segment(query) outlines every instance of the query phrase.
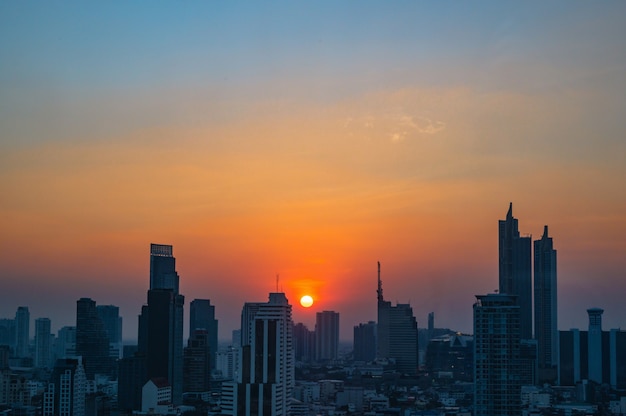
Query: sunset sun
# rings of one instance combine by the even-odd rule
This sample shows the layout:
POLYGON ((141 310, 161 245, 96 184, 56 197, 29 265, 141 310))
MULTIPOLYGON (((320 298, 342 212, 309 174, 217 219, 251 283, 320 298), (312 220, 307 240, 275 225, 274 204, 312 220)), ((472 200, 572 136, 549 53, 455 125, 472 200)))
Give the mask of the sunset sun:
POLYGON ((313 304, 313 299, 312 297, 308 295, 305 295, 301 297, 300 302, 301 305, 306 308, 311 307, 313 304))

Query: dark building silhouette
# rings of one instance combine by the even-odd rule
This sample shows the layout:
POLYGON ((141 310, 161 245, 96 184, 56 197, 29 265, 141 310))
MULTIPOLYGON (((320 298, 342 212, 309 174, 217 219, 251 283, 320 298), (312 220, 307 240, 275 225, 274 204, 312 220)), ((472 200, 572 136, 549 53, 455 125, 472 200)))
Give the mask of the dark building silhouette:
POLYGON ((190 304, 190 309, 189 332, 190 336, 198 329, 203 329, 207 332, 209 352, 210 352, 210 363, 211 369, 216 368, 216 357, 218 346, 218 321, 215 317, 215 306, 211 304, 209 299, 194 299, 190 304))
POLYGON ((312 362, 315 356, 315 332, 309 330, 303 323, 294 324, 293 331, 294 355, 296 361, 305 362, 312 362))
POLYGON ((540 384, 556 382, 557 377, 558 357, 557 299, 557 253, 553 246, 553 240, 548 235, 548 226, 545 226, 541 239, 534 241, 534 307, 535 337, 537 345, 538 378, 540 384))
POLYGON ((211 374, 209 336, 208 331, 204 329, 195 329, 192 333, 188 341, 188 345, 184 350, 184 364, 183 389, 185 393, 192 392, 210 392, 210 375, 211 374))
POLYGON ((118 361, 119 366, 118 371, 118 408, 123 414, 130 413, 134 410, 141 410, 142 387, 148 381, 146 357, 140 353, 130 357, 124 357, 118 361))
POLYGON ((96 306, 96 302, 89 298, 82 298, 77 301, 76 318, 76 355, 81 356, 85 373, 88 379, 93 380, 96 373, 111 376, 115 375, 116 368, 114 360, 110 357, 109 350, 109 339, 103 323, 98 314, 96 306))
POLYGON ((105 329, 109 338, 109 342, 112 344, 122 343, 122 317, 119 316, 119 307, 112 305, 97 305, 97 311, 99 316, 103 323, 105 329))
POLYGON ((30 352, 29 348, 30 340, 30 315, 28 307, 24 306, 19 306, 16 312, 15 321, 15 356, 21 358, 30 357, 30 352))
POLYGON ((399 304, 392 306, 390 301, 385 301, 383 295, 382 282, 380 276, 380 263, 378 263, 378 287, 377 291, 378 307, 377 340, 377 357, 381 359, 387 359, 395 361, 397 371, 404 374, 417 375, 419 360, 417 323, 410 304, 399 304))
POLYGON ((155 244, 151 244, 150 261, 150 287, 147 305, 143 306, 139 321, 138 352, 146 356, 146 367, 148 379, 163 377, 169 381, 172 389, 172 404, 177 405, 182 404, 183 382, 183 317, 184 297, 178 293, 179 283, 179 278, 175 268, 175 262, 172 246, 155 244))
POLYGON ((505 220, 499 220, 499 292, 515 296, 520 307, 520 326, 522 338, 527 339, 532 339, 532 291, 531 268, 531 237, 521 237, 518 228, 518 220, 512 216, 512 204, 511 202, 505 220))
POLYGON ((469 382, 473 381, 473 360, 474 344, 472 336, 459 334, 448 334, 433 338, 429 342, 426 350, 425 365, 426 369, 433 378, 448 378, 455 381, 464 381, 469 382))
POLYGON ((601 320, 603 310, 599 308, 589 308, 588 312, 589 318, 589 331, 574 329, 559 332, 559 351, 558 384, 562 386, 573 386, 584 380, 588 380, 600 384, 607 384, 615 389, 626 390, 626 331, 615 329, 603 332, 601 320))
POLYGON ((330 361, 338 359, 339 334, 339 313, 331 311, 316 312, 315 343, 315 353, 317 361, 330 361))
POLYGON ((377 330, 375 321, 370 321, 367 323, 361 323, 357 326, 354 326, 353 335, 353 355, 354 360, 368 362, 373 361, 376 357, 376 332, 377 330))
POLYGON ((9 346, 13 351, 16 343, 16 336, 15 319, 8 319, 4 318, 0 320, 0 345, 5 345, 9 346))

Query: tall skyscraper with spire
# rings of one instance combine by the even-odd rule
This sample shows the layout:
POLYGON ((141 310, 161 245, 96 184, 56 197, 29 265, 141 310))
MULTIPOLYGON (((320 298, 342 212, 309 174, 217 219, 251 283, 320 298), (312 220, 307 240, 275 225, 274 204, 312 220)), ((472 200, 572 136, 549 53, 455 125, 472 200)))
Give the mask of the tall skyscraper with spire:
POLYGON ((538 377, 540 383, 549 382, 555 382, 557 378, 558 356, 557 302, 557 253, 553 246, 553 239, 548 236, 548 226, 546 225, 541 239, 534 241, 534 304, 535 338, 537 342, 538 377))
POLYGON ((184 297, 179 292, 179 277, 175 267, 175 260, 172 245, 151 244, 150 255, 150 287, 147 304, 143 306, 139 321, 139 341, 138 350, 146 356, 147 378, 163 377, 168 380, 172 388, 172 404, 177 405, 182 404, 183 382, 183 317, 184 297))
POLYGON ((511 202, 505 220, 499 220, 499 292, 510 295, 516 296, 516 301, 520 308, 520 321, 521 335, 523 339, 532 339, 532 302, 531 237, 521 237, 518 228, 518 220, 512 215, 512 204, 511 202))
POLYGON ((382 282, 380 274, 380 262, 378 262, 378 282, 377 297, 378 301, 377 346, 377 357, 381 359, 388 359, 395 360, 397 371, 406 374, 413 375, 417 374, 419 359, 417 322, 413 314, 412 307, 408 304, 399 304, 392 306, 390 301, 385 301, 383 295, 382 282))

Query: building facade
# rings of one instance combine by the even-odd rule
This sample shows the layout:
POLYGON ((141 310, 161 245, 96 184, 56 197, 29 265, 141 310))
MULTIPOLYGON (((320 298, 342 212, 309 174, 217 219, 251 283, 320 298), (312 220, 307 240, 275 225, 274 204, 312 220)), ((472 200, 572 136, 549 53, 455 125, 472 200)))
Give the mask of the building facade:
POLYGON ((77 301, 76 318, 76 354, 82 357, 82 363, 86 375, 88 379, 92 380, 96 374, 112 376, 116 375, 116 368, 115 361, 110 357, 109 350, 109 339, 103 323, 98 314, 96 306, 96 302, 89 298, 82 298, 77 301))
POLYGON ((30 342, 30 315, 28 307, 24 306, 19 306, 16 312, 15 321, 15 353, 16 357, 25 358, 30 356, 30 350, 29 346, 30 342))
POLYGON ((376 356, 376 322, 370 321, 367 323, 361 323, 357 326, 354 326, 353 333, 353 342, 354 360, 369 362, 375 360, 376 356))
POLYGON ((215 306, 211 304, 209 299, 194 299, 190 304, 189 327, 190 338, 195 330, 200 329, 205 330, 207 334, 209 352, 210 354, 210 363, 211 369, 215 368, 216 364, 216 356, 218 348, 218 321, 215 317, 215 306))
POLYGON ((332 311, 316 312, 315 340, 316 344, 315 352, 317 361, 330 361, 338 359, 339 335, 339 313, 332 311))
POLYGON ((541 239, 534 241, 534 307, 535 337, 537 345, 538 378, 540 383, 554 383, 557 378, 558 356, 557 300, 557 253, 553 246, 553 240, 548 235, 548 228, 546 225, 541 239))
POLYGON ((50 319, 46 318, 39 318, 35 320, 35 367, 42 368, 48 368, 52 367, 51 325, 50 319))

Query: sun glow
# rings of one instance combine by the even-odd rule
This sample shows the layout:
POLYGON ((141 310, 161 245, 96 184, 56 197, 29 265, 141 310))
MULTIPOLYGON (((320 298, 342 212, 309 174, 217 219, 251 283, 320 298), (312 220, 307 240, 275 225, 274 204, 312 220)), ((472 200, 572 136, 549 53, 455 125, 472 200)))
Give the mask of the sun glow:
POLYGON ((313 304, 313 298, 309 295, 305 295, 301 297, 300 302, 300 303, 303 307, 308 308, 312 306, 313 304))

